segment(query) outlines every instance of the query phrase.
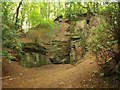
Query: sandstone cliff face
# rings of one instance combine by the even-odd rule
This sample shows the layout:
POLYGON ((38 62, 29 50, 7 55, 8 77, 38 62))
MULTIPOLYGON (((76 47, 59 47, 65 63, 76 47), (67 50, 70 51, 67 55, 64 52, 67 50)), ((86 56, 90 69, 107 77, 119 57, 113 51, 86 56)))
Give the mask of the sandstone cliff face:
MULTIPOLYGON (((88 17, 81 18, 77 20, 73 21, 70 21, 68 24, 63 18, 62 22, 57 22, 55 25, 54 29, 52 29, 48 30, 48 29, 37 26, 31 29, 26 35, 26 37, 20 39, 24 43, 36 43, 46 48, 46 52, 48 52, 42 57, 45 57, 43 61, 45 61, 45 64, 49 64, 53 63, 54 64, 58 64, 63 63, 61 64, 67 63, 71 63, 73 64, 81 60, 82 58, 85 54, 87 50, 87 45, 88 47, 91 41, 91 37, 95 34, 90 31, 95 28, 96 28, 96 26, 100 24, 101 20, 105 20, 105 18, 104 16, 96 15, 97 16, 92 16, 88 18, 88 17)), ((35 56, 33 55, 38 61, 40 58, 38 60, 38 52, 35 56)), ((28 54, 25 54, 26 57, 28 54)), ((31 55, 33 54, 30 54, 31 55)))

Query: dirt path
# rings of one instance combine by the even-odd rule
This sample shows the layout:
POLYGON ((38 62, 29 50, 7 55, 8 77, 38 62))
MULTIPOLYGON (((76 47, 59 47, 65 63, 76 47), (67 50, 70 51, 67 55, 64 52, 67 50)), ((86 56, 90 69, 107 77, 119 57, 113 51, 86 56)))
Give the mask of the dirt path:
POLYGON ((18 63, 14 62, 13 62, 10 64, 3 63, 3 73, 4 71, 3 78, 4 76, 3 83, 3 87, 6 88, 10 87, 11 88, 22 88, 22 87, 26 88, 30 87, 28 88, 83 88, 106 87, 118 87, 118 82, 113 80, 112 78, 105 78, 105 79, 98 77, 99 68, 97 64, 94 56, 89 53, 87 53, 84 59, 81 63, 79 63, 76 65, 70 65, 68 64, 64 65, 58 64, 60 65, 47 65, 40 67, 30 68, 26 68, 19 65, 18 63), (5 78, 6 77, 8 78, 5 78))

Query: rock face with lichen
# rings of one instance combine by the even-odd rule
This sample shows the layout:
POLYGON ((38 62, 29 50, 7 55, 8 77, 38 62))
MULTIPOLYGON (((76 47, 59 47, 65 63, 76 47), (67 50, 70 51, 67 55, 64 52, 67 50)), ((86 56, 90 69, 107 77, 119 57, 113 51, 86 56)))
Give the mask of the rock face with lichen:
POLYGON ((70 54, 70 46, 68 41, 59 41, 55 40, 57 41, 53 41, 51 45, 52 50, 51 51, 52 54, 51 55, 49 58, 52 63, 57 64, 61 64, 59 63, 65 64, 66 62, 66 64, 70 63, 70 58, 69 60, 70 54))
POLYGON ((45 48, 37 43, 24 43, 23 46, 23 55, 20 61, 20 64, 26 67, 41 66, 45 64, 46 64, 46 52, 47 54, 46 48, 45 48))
POLYGON ((84 55, 86 50, 85 47, 86 47, 85 42, 86 37, 87 39, 87 34, 86 25, 87 25, 85 20, 84 19, 82 20, 74 21, 64 22, 64 19, 60 24, 62 27, 59 32, 56 36, 54 40, 51 43, 51 53, 53 53, 49 56, 51 56, 50 58, 51 62, 56 64, 59 63, 63 63, 67 64, 69 63, 73 63, 73 64, 82 59, 83 55, 84 55))
MULTIPOLYGON (((48 32, 46 31, 42 31, 44 30, 37 27, 35 27, 33 28, 35 29, 37 28, 37 30, 32 30, 31 31, 27 33, 26 37, 20 39, 24 43, 23 50, 25 52, 24 57, 26 61, 28 61, 31 65, 31 62, 35 64, 32 66, 34 66, 41 62, 38 61, 46 62, 44 64, 52 63, 55 64, 66 64, 76 62, 83 57, 85 49, 85 45, 81 45, 86 41, 82 40, 85 36, 84 33, 85 25, 86 23, 84 19, 80 21, 69 21, 72 22, 71 24, 67 22, 63 19, 63 21, 58 23, 56 23, 55 30, 53 30, 48 32), (47 55, 46 53, 47 50, 47 55), (41 46, 42 44, 42 48, 41 46), (45 60, 42 60, 43 59, 45 60)), ((23 61, 25 61, 24 60, 20 60, 23 61)))
POLYGON ((73 64, 82 59, 82 58, 85 54, 87 50, 87 45, 89 44, 91 35, 90 30, 96 27, 100 22, 100 16, 92 16, 88 18, 86 17, 82 18, 78 19, 80 18, 70 21, 71 20, 67 20, 62 18, 60 22, 57 22, 53 30, 48 30, 41 28, 38 26, 35 27, 25 35, 27 36, 21 39, 21 40, 26 46, 27 47, 23 47, 24 51, 26 54, 24 55, 26 59, 30 59, 29 56, 32 56, 36 59, 34 60, 31 58, 34 61, 31 61, 36 63, 35 60, 38 61, 42 58, 46 65, 47 64, 51 63, 56 64, 64 64, 73 63, 73 64), (33 45, 29 46, 27 43, 32 43, 32 44, 36 43, 40 45, 39 46, 35 46, 33 45), (40 58, 38 60, 38 57, 42 57, 40 58), (35 54, 36 52, 36 56, 35 54), (43 47, 40 47, 41 46, 43 47))
POLYGON ((70 63, 70 40, 68 36, 66 36, 66 30, 68 29, 69 25, 69 24, 63 21, 63 22, 60 23, 59 26, 60 27, 57 34, 56 35, 56 36, 52 42, 51 41, 50 48, 52 49, 49 50, 50 54, 50 57, 49 58, 52 63, 57 64, 61 64, 59 63, 66 64, 70 63))

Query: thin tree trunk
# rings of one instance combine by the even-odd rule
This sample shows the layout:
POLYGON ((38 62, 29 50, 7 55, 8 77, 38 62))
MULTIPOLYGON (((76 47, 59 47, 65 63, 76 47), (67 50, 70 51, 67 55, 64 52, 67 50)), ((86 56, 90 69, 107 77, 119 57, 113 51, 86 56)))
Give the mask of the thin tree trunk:
POLYGON ((16 18, 15 25, 18 25, 18 18, 20 6, 22 5, 22 1, 24 0, 21 0, 21 1, 18 6, 16 12, 16 18))

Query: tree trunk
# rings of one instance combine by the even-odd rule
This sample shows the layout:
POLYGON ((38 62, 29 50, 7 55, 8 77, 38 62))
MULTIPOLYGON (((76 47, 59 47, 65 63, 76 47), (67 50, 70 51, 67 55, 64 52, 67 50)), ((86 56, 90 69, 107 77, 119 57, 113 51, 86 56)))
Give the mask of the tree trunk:
POLYGON ((24 0, 21 0, 17 8, 16 13, 16 19, 15 24, 17 27, 18 23, 18 18, 20 6, 22 5, 22 1, 24 0))

